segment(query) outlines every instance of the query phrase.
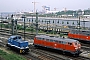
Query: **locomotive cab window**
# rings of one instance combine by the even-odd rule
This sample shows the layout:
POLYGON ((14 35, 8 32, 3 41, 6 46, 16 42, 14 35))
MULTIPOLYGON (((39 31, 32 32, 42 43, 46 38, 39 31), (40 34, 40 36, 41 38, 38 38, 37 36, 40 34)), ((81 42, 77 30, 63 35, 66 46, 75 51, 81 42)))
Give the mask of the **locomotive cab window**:
POLYGON ((75 41, 75 45, 77 45, 81 43, 77 41, 76 43, 75 41))
POLYGON ((35 39, 41 40, 42 40, 42 39, 38 37, 35 39))
POLYGON ((60 41, 55 41, 57 43, 60 41))
POLYGON ((60 40, 59 43, 62 43, 60 40))
POLYGON ((42 39, 46 41, 46 38, 42 39))
POLYGON ((21 39, 20 35, 18 38, 19 39, 21 39))
POLYGON ((75 45, 78 45, 76 41, 75 45))
POLYGON ((49 39, 46 39, 46 41, 49 41, 49 39))
POLYGON ((45 40, 45 38, 42 38, 42 40, 45 40))
POLYGON ((12 39, 15 40, 16 40, 16 36, 15 38, 12 39))
POLYGON ((90 34, 86 34, 88 37, 90 34))
POLYGON ((53 40, 51 39, 48 41, 53 42, 53 40))
POLYGON ((66 42, 62 41, 62 44, 66 44, 66 42))
POLYGON ((68 42, 68 45, 73 46, 71 45, 73 44, 68 42))
POLYGON ((43 38, 39 39, 42 40, 43 40, 43 38))

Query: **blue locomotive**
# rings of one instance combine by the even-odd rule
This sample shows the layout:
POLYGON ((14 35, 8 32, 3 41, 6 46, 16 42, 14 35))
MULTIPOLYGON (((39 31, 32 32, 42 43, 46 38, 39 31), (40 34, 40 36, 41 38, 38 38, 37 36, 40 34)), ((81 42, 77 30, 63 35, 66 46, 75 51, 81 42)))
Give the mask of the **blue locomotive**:
POLYGON ((8 39, 7 47, 9 47, 11 49, 16 51, 20 53, 27 53, 29 51, 28 42, 29 41, 26 41, 22 40, 21 36, 19 35, 12 35, 14 36, 10 36, 8 39))

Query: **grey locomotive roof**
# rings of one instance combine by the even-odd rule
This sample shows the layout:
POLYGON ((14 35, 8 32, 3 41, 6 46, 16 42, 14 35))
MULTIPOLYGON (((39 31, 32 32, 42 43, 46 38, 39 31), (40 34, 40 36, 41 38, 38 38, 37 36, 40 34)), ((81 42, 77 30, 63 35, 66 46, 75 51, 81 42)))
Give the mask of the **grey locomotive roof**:
POLYGON ((57 41, 61 41, 70 42, 77 42, 77 40, 66 38, 60 38, 52 37, 44 35, 38 35, 35 37, 46 38, 44 39, 49 39, 57 41))
POLYGON ((85 31, 83 30, 78 31, 80 30, 71 30, 72 33, 77 34, 89 35, 90 35, 90 31, 86 30, 85 31))
POLYGON ((22 37, 19 35, 13 35, 9 37, 12 38, 19 36, 17 37, 22 37))

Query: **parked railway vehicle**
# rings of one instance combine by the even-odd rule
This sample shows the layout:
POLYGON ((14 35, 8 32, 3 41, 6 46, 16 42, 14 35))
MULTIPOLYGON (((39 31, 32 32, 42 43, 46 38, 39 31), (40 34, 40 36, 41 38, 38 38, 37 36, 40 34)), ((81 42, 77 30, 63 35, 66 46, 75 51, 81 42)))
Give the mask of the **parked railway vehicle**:
POLYGON ((27 53, 29 51, 28 42, 29 41, 26 41, 22 40, 21 36, 17 35, 12 35, 14 36, 10 36, 8 39, 7 47, 9 47, 11 49, 16 51, 20 53, 27 53))
POLYGON ((64 52, 68 52, 74 55, 78 55, 82 52, 80 51, 81 47, 81 43, 80 45, 79 41, 66 38, 62 38, 52 37, 44 35, 37 35, 36 37, 35 35, 34 42, 34 46, 38 46, 41 47, 39 46, 46 47, 54 49, 60 50, 64 52))
POLYGON ((68 33, 68 37, 74 39, 78 39, 78 40, 90 42, 90 31, 84 31, 76 30, 72 30, 68 33))

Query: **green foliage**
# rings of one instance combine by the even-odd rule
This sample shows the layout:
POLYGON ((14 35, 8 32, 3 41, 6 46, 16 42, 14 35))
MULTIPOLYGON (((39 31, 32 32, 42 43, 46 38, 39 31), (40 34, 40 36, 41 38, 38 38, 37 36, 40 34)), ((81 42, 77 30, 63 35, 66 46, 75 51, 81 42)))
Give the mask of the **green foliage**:
POLYGON ((64 34, 62 33, 60 33, 60 37, 64 36, 64 34))
POLYGON ((56 34, 56 32, 52 31, 51 32, 47 31, 46 34, 54 34, 52 33, 56 34))
POLYGON ((26 59, 20 56, 21 55, 13 54, 14 53, 9 54, 5 52, 2 50, 0 50, 0 56, 4 58, 6 60, 26 60, 26 59))
POLYGON ((52 34, 56 32, 53 31, 49 31, 51 32, 46 32, 46 34, 52 34))
POLYGON ((17 25, 17 29, 19 30, 23 30, 23 29, 22 25, 17 25))
POLYGON ((76 14, 76 11, 70 10, 66 11, 57 12, 56 14, 59 15, 73 15, 73 13, 76 14))
POLYGON ((5 28, 9 28, 10 25, 8 24, 9 25, 5 24, 1 23, 3 24, 0 24, 0 26, 4 27, 5 28))
POLYGON ((39 33, 44 33, 44 31, 40 30, 39 29, 39 33))
POLYGON ((32 27, 28 28, 26 28, 26 31, 29 31, 34 32, 36 30, 32 27))

